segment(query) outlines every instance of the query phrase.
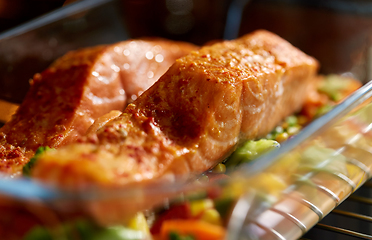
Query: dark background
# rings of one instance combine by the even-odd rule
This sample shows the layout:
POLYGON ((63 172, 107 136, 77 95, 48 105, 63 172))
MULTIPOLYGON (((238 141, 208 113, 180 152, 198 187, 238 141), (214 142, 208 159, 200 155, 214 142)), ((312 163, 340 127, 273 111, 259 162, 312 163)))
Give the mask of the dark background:
MULTIPOLYGON (((365 81, 372 78, 371 62, 372 58, 371 42, 372 36, 372 1, 368 0, 187 0, 172 0, 180 6, 170 5, 171 0, 118 0, 118 4, 113 8, 108 7, 106 16, 100 15, 99 20, 95 15, 82 13, 67 18, 61 23, 53 25, 50 31, 45 30, 31 31, 11 40, 0 42, 0 87, 1 91, 0 98, 19 103, 28 89, 28 81, 35 73, 43 70, 54 60, 69 50, 87 46, 124 40, 126 36, 118 34, 124 32, 121 26, 125 26, 126 33, 132 38, 148 36, 159 36, 176 40, 188 41, 201 45, 211 40, 224 38, 225 25, 230 4, 237 3, 242 5, 239 10, 241 14, 232 14, 238 24, 241 18, 241 25, 238 29, 236 36, 242 35, 258 29, 266 29, 279 35, 306 53, 318 59, 321 65, 320 71, 325 74, 351 72, 355 73, 358 79, 365 81), (116 15, 120 17, 110 22, 105 20, 116 15), (107 29, 104 34, 96 29, 107 29)), ((41 15, 62 7, 74 0, 0 0, 0 33, 26 22, 41 15)))
POLYGON ((65 0, 0 0, 0 32, 4 31, 34 18, 48 12, 56 9, 63 6, 65 0))

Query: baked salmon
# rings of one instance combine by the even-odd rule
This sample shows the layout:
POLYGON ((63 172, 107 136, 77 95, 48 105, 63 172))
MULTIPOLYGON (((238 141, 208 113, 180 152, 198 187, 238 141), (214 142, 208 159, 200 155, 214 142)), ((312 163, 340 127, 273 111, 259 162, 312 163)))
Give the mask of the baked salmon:
POLYGON ((178 58, 198 48, 192 44, 161 39, 142 39, 125 41, 110 45, 103 45, 70 52, 58 59, 47 69, 40 74, 36 74, 30 82, 30 89, 24 100, 11 120, 0 129, 0 173, 18 174, 24 165, 34 154, 36 149, 41 146, 58 147, 74 141, 79 137, 84 135, 88 128, 98 117, 113 110, 123 110, 127 103, 135 99, 158 79, 174 62, 178 58))
POLYGON ((112 120, 79 143, 70 144, 56 150, 47 151, 40 157, 33 170, 32 176, 39 180, 69 188, 77 188, 91 186, 122 186, 131 184, 152 182, 154 180, 183 181, 194 175, 199 174, 213 167, 236 149, 239 144, 248 139, 254 139, 265 136, 281 121, 287 116, 300 109, 317 73, 318 61, 302 52, 280 37, 264 30, 260 30, 231 41, 225 41, 201 48, 177 60, 157 82, 126 108, 122 115, 112 120))

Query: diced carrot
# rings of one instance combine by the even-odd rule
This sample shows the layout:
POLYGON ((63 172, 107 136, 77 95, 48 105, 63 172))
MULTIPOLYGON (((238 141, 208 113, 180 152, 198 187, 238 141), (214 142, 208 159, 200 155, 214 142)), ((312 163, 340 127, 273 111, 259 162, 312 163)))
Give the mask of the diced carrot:
POLYGON ((184 202, 186 203, 172 205, 169 209, 162 213, 160 216, 155 222, 151 228, 150 231, 153 235, 159 234, 164 221, 170 220, 173 219, 188 219, 192 217, 191 214, 190 203, 188 202, 184 202))
POLYGON ((310 119, 313 119, 316 114, 316 113, 319 108, 319 107, 324 106, 328 102, 330 101, 326 95, 322 93, 317 92, 316 90, 313 90, 309 92, 302 109, 300 113, 310 119))
POLYGON ((164 221, 161 230, 161 235, 163 240, 168 240, 171 232, 175 232, 181 235, 188 235, 193 236, 197 240, 221 240, 225 238, 226 231, 223 227, 202 221, 198 220, 192 220, 188 219, 188 220, 175 219, 173 220, 164 221))

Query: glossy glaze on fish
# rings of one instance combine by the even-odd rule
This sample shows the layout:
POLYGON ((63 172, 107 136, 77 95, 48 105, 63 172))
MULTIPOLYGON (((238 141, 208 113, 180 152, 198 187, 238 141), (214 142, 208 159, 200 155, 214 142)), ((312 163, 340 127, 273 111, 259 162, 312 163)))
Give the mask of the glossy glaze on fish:
POLYGON ((55 151, 50 151, 42 155, 34 169, 33 176, 43 181, 73 188, 94 185, 123 185, 160 179, 172 181, 176 179, 184 180, 193 175, 202 173, 217 164, 233 151, 239 143, 245 140, 258 138, 266 135, 285 117, 300 109, 308 91, 312 86, 318 67, 317 61, 303 53, 281 38, 269 32, 261 30, 232 41, 227 41, 204 47, 176 61, 172 66, 153 86, 127 107, 122 115, 109 122, 95 133, 90 135, 82 142, 68 145, 55 151))
POLYGON ((9 122, 4 125, 0 132, 0 173, 18 174, 23 166, 34 153, 39 146, 47 146, 55 148, 71 142, 82 136, 97 118, 113 110, 123 110, 127 103, 132 101, 155 82, 171 65, 178 58, 198 48, 192 44, 161 39, 146 39, 142 40, 131 40, 109 45, 98 46, 70 52, 58 59, 47 69, 41 73, 34 76, 30 83, 30 90, 18 110, 9 122))

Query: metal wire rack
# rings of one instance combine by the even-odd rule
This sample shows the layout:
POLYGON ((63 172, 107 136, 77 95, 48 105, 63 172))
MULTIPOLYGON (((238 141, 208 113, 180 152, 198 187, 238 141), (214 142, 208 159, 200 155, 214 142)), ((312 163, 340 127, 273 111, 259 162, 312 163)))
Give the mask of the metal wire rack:
POLYGON ((317 239, 353 240, 358 239, 372 239, 372 181, 370 180, 344 202, 341 204, 319 223, 305 235, 301 238, 302 240, 317 239))

